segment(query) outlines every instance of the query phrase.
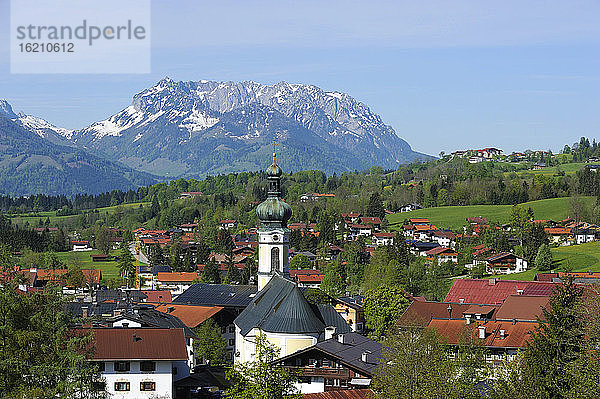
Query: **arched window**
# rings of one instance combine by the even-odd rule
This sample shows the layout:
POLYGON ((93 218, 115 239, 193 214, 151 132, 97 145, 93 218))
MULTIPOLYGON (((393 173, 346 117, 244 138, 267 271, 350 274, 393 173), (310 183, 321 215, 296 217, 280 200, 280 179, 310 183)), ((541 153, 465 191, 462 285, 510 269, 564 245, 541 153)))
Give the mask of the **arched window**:
POLYGON ((280 266, 279 255, 279 248, 277 247, 273 247, 271 253, 271 271, 274 272, 279 271, 280 266))

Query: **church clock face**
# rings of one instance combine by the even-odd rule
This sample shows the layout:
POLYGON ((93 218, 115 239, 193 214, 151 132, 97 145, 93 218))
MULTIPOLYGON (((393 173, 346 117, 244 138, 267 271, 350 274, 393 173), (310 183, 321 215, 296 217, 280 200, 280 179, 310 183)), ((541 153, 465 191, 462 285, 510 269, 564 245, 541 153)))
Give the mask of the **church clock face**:
POLYGON ((273 235, 272 237, 273 241, 279 241, 280 238, 279 235, 273 235))

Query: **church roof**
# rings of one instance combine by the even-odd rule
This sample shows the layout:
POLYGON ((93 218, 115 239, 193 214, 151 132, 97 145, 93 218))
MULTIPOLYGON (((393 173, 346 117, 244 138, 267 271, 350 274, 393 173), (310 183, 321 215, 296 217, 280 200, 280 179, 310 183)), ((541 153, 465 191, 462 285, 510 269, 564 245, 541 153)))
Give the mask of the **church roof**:
POLYGON ((334 325, 339 328, 344 328, 339 324, 344 324, 341 316, 332 314, 326 309, 320 310, 321 306, 310 305, 295 283, 275 274, 264 288, 256 296, 241 314, 236 318, 234 323, 241 329, 241 334, 245 335, 256 327, 266 332, 281 333, 320 333, 324 331, 326 325, 334 325))

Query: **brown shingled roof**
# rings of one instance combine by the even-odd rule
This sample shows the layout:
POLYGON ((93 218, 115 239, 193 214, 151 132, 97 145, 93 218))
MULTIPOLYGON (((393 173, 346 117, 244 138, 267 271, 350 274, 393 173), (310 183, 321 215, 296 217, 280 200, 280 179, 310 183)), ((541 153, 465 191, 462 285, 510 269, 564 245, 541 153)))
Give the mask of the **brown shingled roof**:
POLYGON ((183 329, 134 328, 108 328, 104 329, 93 329, 95 345, 93 360, 187 360, 187 352, 184 333, 183 329))
POLYGON ((155 309, 163 313, 167 313, 178 317, 187 327, 194 328, 198 326, 203 322, 221 311, 224 307, 214 306, 200 306, 190 305, 168 304, 164 304, 156 307, 155 309))
POLYGON ((375 397, 373 391, 369 389, 351 389, 347 390, 329 391, 325 392, 305 394, 303 395, 303 399, 370 399, 375 397))
POLYGON ((549 308, 549 296, 510 295, 505 300, 496 313, 495 319, 513 320, 511 319, 522 320, 536 321, 539 316, 543 321, 544 319, 542 308, 549 308))

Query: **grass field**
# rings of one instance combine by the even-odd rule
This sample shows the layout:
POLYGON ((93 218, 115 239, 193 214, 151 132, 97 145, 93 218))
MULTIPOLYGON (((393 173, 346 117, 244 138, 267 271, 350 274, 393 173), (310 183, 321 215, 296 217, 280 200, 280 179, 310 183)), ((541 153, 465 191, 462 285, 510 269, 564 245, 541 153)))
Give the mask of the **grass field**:
POLYGON ((537 170, 531 170, 521 171, 515 172, 520 175, 529 174, 538 174, 552 176, 557 174, 558 170, 562 171, 566 174, 573 174, 586 165, 586 163, 570 163, 566 164, 562 164, 558 166, 553 166, 544 168, 537 170))
MULTIPOLYGON (((473 217, 478 216, 485 217, 490 221, 505 223, 509 221, 512 205, 474 205, 472 206, 460 206, 438 207, 422 209, 410 212, 394 214, 387 217, 391 230, 397 230, 401 228, 404 220, 410 218, 428 218, 434 224, 440 228, 448 228, 454 230, 459 230, 465 225, 467 217, 473 217)), ((561 220, 567 217, 569 198, 555 198, 528 202, 519 205, 523 207, 531 207, 534 213, 536 219, 546 219, 561 220)), ((590 206, 595 201, 595 197, 582 197, 590 206)))
MULTIPOLYGON (((19 214, 10 214, 6 215, 13 221, 11 222, 21 225, 28 221, 31 226, 37 225, 40 218, 44 221, 48 218, 50 218, 50 226, 54 225, 59 221, 66 221, 77 217, 79 215, 60 216, 56 216, 56 211, 51 211, 47 212, 42 212, 19 214)), ((101 214, 104 213, 114 213, 116 209, 120 207, 123 209, 139 207, 140 204, 149 205, 151 202, 137 202, 135 203, 131 203, 108 207, 100 208, 95 209, 101 214)))
MULTIPOLYGON (((119 276, 119 272, 116 261, 104 262, 93 262, 91 256, 93 254, 100 254, 100 251, 94 250, 93 251, 63 252, 57 252, 56 255, 61 261, 68 265, 75 265, 83 269, 101 269, 103 280, 114 278, 119 276)), ((111 251, 109 255, 118 255, 120 251, 111 251)))
MULTIPOLYGON (((582 244, 553 248, 551 249, 554 261, 554 270, 563 271, 570 269, 575 272, 587 271, 592 272, 600 272, 600 241, 582 244)), ((502 275, 490 276, 496 278, 503 279, 530 281, 534 279, 535 274, 539 272, 535 269, 531 269, 524 272, 507 275, 502 275)))

